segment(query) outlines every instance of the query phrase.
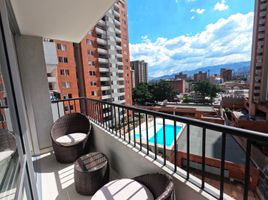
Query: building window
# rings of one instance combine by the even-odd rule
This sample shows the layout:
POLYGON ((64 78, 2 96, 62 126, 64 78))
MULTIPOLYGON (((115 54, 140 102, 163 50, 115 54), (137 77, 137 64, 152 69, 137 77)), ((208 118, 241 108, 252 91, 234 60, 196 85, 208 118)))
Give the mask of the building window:
POLYGON ((67 50, 67 46, 64 44, 57 44, 57 49, 62 51, 66 51, 67 50))
POLYGON ((61 63, 68 63, 68 58, 66 57, 58 57, 58 61, 61 63))
POLYGON ((96 72, 94 71, 89 71, 89 75, 92 76, 96 76, 96 72))
POLYGON ((69 82, 62 82, 62 87, 65 88, 70 88, 71 87, 71 83, 69 82))
POLYGON ((125 62, 128 62, 128 59, 125 59, 125 62))
POLYGON ((94 54, 95 53, 91 50, 88 50, 88 55, 93 56, 94 54))
POLYGON ((88 35, 92 35, 92 31, 88 31, 87 35, 88 33, 88 35))
POLYGON ((93 61, 88 61, 88 65, 91 66, 95 66, 95 62, 93 61))
POLYGON ((93 96, 97 96, 97 92, 96 91, 92 91, 91 94, 93 96))
POLYGON ((96 86, 97 85, 96 81, 91 81, 93 82, 90 82, 91 87, 92 86, 96 86))
POLYGON ((60 71, 60 75, 67 76, 69 76, 69 70, 67 69, 61 69, 60 71))
POLYGON ((86 44, 88 45, 92 45, 93 44, 92 40, 86 39, 86 44))
POLYGON ((53 83, 49 83, 49 90, 54 90, 53 83))
POLYGON ((71 99, 72 98, 72 94, 68 93, 70 94, 67 94, 63 95, 63 99, 71 99))

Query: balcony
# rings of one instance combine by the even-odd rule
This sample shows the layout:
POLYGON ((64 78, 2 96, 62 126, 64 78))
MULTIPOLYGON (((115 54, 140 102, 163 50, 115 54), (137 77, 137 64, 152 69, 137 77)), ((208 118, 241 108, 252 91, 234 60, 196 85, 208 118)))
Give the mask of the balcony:
POLYGON ((115 33, 120 34, 121 34, 121 30, 118 28, 116 28, 115 31, 115 33))
MULTIPOLYGON (((111 179, 116 179, 124 177, 132 177, 142 174, 156 172, 166 173, 172 175, 175 185, 176 195, 177 199, 232 199, 230 188, 235 185, 239 189, 236 191, 245 191, 236 194, 236 199, 241 199, 246 196, 253 196, 252 188, 256 186, 256 179, 259 179, 259 172, 251 161, 251 150, 253 141, 263 140, 267 141, 268 137, 264 134, 187 118, 131 107, 85 98, 69 99, 63 101, 76 101, 81 107, 81 112, 87 115, 93 126, 93 134, 92 147, 91 151, 99 151, 105 153, 108 157, 111 164, 111 179), (234 149, 241 146, 235 144, 235 137, 242 138, 246 144, 245 152, 240 149, 234 149), (163 134, 163 143, 156 142, 161 138, 157 129, 160 124, 167 132, 163 134), (170 127, 176 127, 181 126, 181 137, 174 131, 171 133, 167 131, 170 127), (110 108, 109 119, 105 120, 101 108, 110 108), (226 181, 234 175, 238 182, 234 183, 226 181), (237 170, 232 176, 232 171, 230 166, 237 170), (138 133, 141 137, 135 137, 138 133), (169 142, 172 137, 172 143, 169 142)), ((42 189, 42 194, 46 196, 54 194, 48 191, 52 188, 64 188, 56 191, 54 195, 59 197, 63 194, 68 194, 72 197, 81 198, 74 190, 72 173, 73 169, 73 165, 62 165, 55 162, 53 151, 37 159, 36 163, 42 166, 39 174, 42 178, 42 183, 48 183, 54 179, 54 184, 43 184, 42 189), (50 176, 46 172, 54 172, 50 176)), ((103 99, 111 98, 111 95, 104 95, 103 99)), ((58 117, 68 113, 68 112, 58 114, 58 117)), ((53 101, 52 104, 57 104, 57 101, 53 101)))
POLYGON ((106 45, 107 44, 106 40, 99 38, 97 38, 97 43, 101 45, 106 45))
POLYGON ((99 48, 97 49, 99 54, 107 54, 109 52, 107 50, 102 48, 99 48))
POLYGON ((101 86, 101 90, 103 91, 112 89, 111 88, 111 86, 101 86))
POLYGON ((116 37, 116 42, 120 42, 121 44, 121 38, 120 37, 116 37))
POLYGON ((96 27, 96 32, 99 34, 106 34, 106 32, 100 28, 98 27, 96 27))
POLYGON ((122 50, 122 47, 118 45, 116 45, 116 49, 121 50, 122 50))
POLYGON ((105 21, 101 19, 101 20, 98 21, 98 25, 104 27, 105 25, 105 21))
POLYGON ((108 63, 108 59, 104 58, 98 58, 99 63, 108 63))
POLYGON ((120 17, 120 15, 119 10, 114 10, 114 14, 116 17, 120 17))
MULTIPOLYGON (((0 198, 13 197, 19 199, 90 199, 90 197, 81 196, 75 191, 73 176, 73 164, 59 164, 55 159, 51 144, 50 129, 53 122, 60 117, 71 112, 81 112, 87 116, 92 126, 91 138, 86 146, 84 153, 91 151, 99 151, 105 153, 109 159, 111 171, 110 180, 126 177, 131 178, 143 174, 157 172, 169 174, 173 179, 177 199, 231 199, 231 197, 242 199, 254 198, 255 191, 264 190, 264 195, 267 190, 259 184, 265 182, 266 175, 262 168, 256 167, 256 163, 252 161, 255 151, 254 142, 268 142, 267 134, 235 128, 177 116, 111 103, 113 97, 119 95, 109 94, 102 96, 103 101, 84 98, 50 101, 47 83, 45 60, 43 53, 43 37, 52 38, 56 40, 80 42, 88 28, 93 26, 115 1, 101 1, 82 1, 78 3, 74 1, 58 3, 58 6, 51 2, 44 1, 34 2, 13 1, 9 6, 15 6, 14 13, 10 13, 12 9, 6 7, 5 1, 1 1, 1 33, 0 58, 1 71, 6 87, 9 107, 1 111, 0 124, 2 129, 8 128, 13 131, 18 142, 17 151, 19 155, 19 160, 16 164, 16 169, 7 172, 15 175, 11 180, 18 186, 9 188, 7 192, 0 190, 0 198), (72 10, 74 14, 63 18, 58 16, 63 4, 67 10, 72 10), (26 20, 30 12, 35 25, 26 20), (9 25, 14 25, 17 21, 19 26, 11 31, 9 25), (244 143, 242 150, 238 144, 240 138, 244 143), (47 15, 47 10, 42 8, 50 8, 50 15, 47 15), (108 107, 109 112, 101 112, 108 107), (81 19, 85 16, 91 21, 81 19), (109 119, 102 114, 109 114, 109 119), (77 20, 82 22, 77 24, 77 20)), ((121 103, 127 103, 123 95, 113 101, 121 103)), ((99 78, 104 81, 110 81, 110 76, 99 78)), ((97 42, 106 44, 105 40, 98 38, 97 42)), ((5 181, 10 178, 6 176, 0 182, 5 181)), ((80 48, 75 48, 77 54, 80 48)), ((118 81, 122 86, 124 81, 118 81)))

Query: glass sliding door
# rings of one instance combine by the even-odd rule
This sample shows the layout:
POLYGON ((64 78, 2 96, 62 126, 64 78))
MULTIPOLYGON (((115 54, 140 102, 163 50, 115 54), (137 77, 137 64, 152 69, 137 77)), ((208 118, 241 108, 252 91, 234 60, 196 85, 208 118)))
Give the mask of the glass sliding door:
POLYGON ((11 17, 13 16, 9 0, 0 0, 0 199, 38 199, 35 182, 34 172, 32 162, 32 158, 30 150, 30 146, 28 136, 29 129, 27 126, 27 118, 23 94, 16 57, 16 53, 14 43, 14 37, 16 34, 20 34, 15 27, 16 21, 11 17))

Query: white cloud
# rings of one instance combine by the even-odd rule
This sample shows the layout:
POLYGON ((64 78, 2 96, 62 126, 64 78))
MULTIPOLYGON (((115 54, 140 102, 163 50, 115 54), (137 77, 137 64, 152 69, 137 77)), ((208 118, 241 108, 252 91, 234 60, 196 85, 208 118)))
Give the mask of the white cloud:
POLYGON ((151 77, 155 77, 185 70, 189 70, 204 66, 223 64, 250 60, 251 52, 252 25, 253 21, 253 13, 251 12, 247 14, 240 14, 240 13, 232 15, 226 19, 222 18, 213 24, 207 25, 204 31, 201 32, 194 35, 181 35, 171 39, 159 37, 155 41, 151 41, 148 36, 143 36, 142 43, 134 44, 130 44, 131 59, 143 59, 149 63, 149 72, 151 77))
POLYGON ((198 8, 196 9, 191 9, 190 12, 193 13, 194 12, 198 14, 203 14, 205 11, 205 9, 198 8))
POLYGON ((193 16, 189 19, 194 20, 195 18, 195 16, 193 16))
POLYGON ((228 9, 229 7, 226 3, 226 1, 224 0, 220 1, 222 2, 217 2, 214 7, 214 10, 217 11, 223 11, 228 9))

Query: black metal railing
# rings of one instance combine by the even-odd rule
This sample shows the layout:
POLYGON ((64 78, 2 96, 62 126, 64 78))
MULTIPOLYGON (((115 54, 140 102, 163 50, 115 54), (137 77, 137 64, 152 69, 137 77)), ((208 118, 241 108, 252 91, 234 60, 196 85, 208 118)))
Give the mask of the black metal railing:
MULTIPOLYGON (((246 140, 244 175, 243 185, 244 189, 243 199, 248 199, 248 194, 249 190, 251 173, 250 168, 253 167, 251 160, 251 147, 253 142, 268 142, 268 135, 264 133, 258 132, 232 127, 209 122, 163 113, 112 103, 104 101, 85 98, 73 98, 75 99, 70 99, 54 101, 51 103, 57 105, 58 113, 58 117, 71 112, 80 112, 85 114, 94 122, 111 133, 117 136, 140 150, 145 152, 148 155, 152 155, 155 160, 159 158, 163 165, 164 166, 171 167, 167 163, 167 151, 166 136, 165 132, 166 128, 166 121, 169 120, 173 122, 174 130, 174 141, 177 141, 177 132, 176 127, 177 123, 184 123, 186 130, 186 173, 183 175, 185 179, 191 181, 190 174, 190 151, 191 147, 190 143, 191 135, 191 126, 196 126, 202 129, 201 135, 202 137, 202 142, 201 183, 191 182, 220 200, 224 198, 224 187, 226 155, 226 136, 228 135, 240 137, 246 140), (207 130, 213 130, 221 133, 221 145, 220 168, 220 180, 219 193, 212 193, 206 189, 205 183, 206 173, 206 144, 207 130), (163 144, 157 144, 156 123, 157 119, 162 119, 163 131, 163 144), (148 131, 148 124, 149 120, 153 125, 153 136, 154 140, 153 143, 149 144, 148 131), (66 109, 61 113, 58 111, 60 106, 67 107, 71 105, 77 105, 70 109, 66 109), (145 122, 145 138, 142 137, 142 126, 145 122), (136 137, 137 131, 138 131, 141 137, 136 137), (162 150, 160 155, 158 149, 162 150)), ((174 142, 174 146, 170 155, 169 159, 173 162, 172 167, 174 172, 178 173, 177 166, 177 142, 174 142)))

